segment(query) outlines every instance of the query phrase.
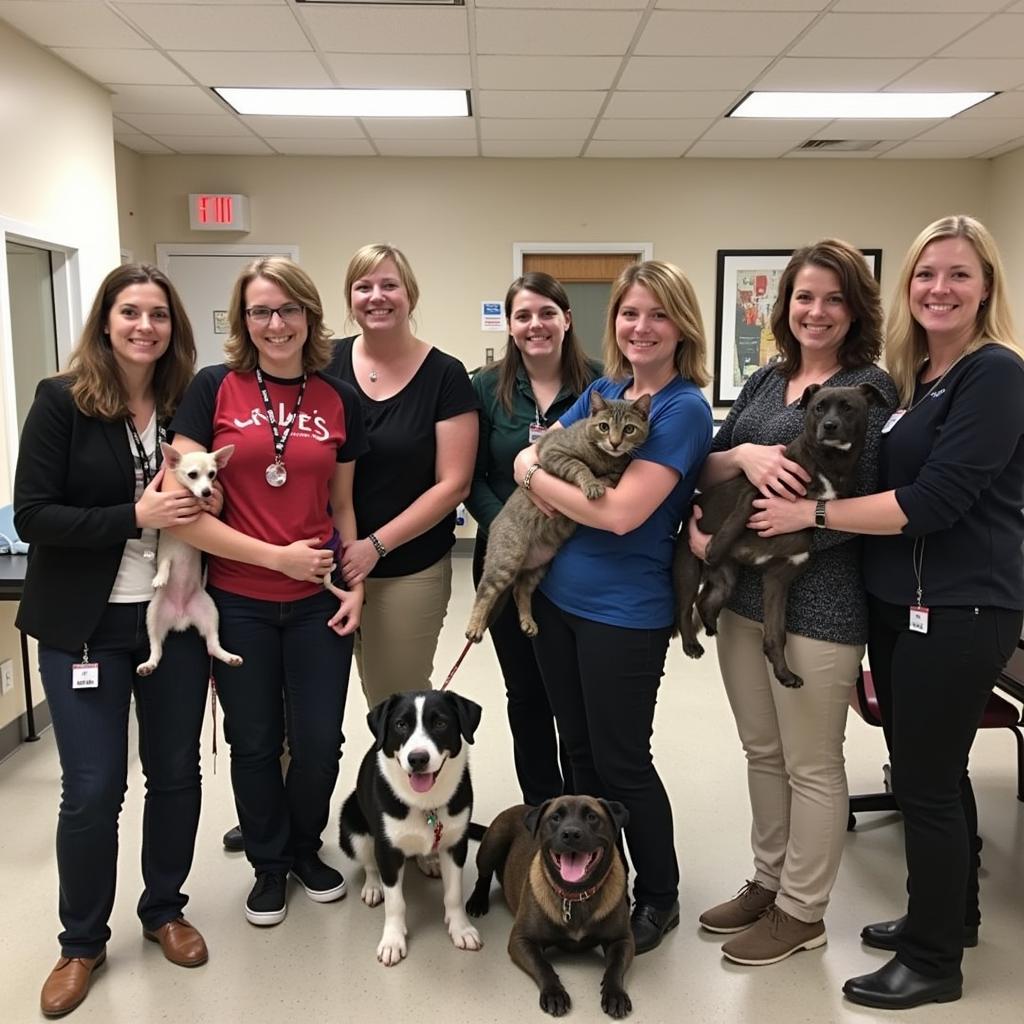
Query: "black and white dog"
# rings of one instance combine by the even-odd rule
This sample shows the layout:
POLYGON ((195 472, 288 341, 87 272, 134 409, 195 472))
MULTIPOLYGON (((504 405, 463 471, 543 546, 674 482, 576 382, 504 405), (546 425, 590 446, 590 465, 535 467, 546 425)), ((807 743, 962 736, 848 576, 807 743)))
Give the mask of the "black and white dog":
POLYGON ((363 865, 365 878, 361 894, 363 902, 372 907, 384 901, 385 923, 376 958, 387 967, 399 963, 406 955, 406 919, 402 884, 406 857, 439 854, 446 924, 455 947, 477 951, 483 944, 463 909, 462 874, 466 858, 472 803, 467 744, 471 744, 483 711, 479 705, 455 693, 436 691, 415 691, 391 696, 374 707, 366 718, 376 741, 361 762, 356 787, 341 809, 340 842, 343 852, 363 865))

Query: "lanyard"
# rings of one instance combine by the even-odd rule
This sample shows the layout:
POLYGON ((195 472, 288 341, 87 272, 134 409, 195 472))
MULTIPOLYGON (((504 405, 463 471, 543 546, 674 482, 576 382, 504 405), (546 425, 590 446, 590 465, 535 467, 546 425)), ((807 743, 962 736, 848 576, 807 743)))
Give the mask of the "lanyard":
POLYGON ((294 407, 287 425, 282 433, 279 433, 272 407, 268 390, 260 367, 256 365, 255 374, 273 437, 273 443, 275 455, 275 465, 279 466, 283 464, 285 448, 293 427, 297 421, 307 383, 307 376, 304 371, 294 407))
POLYGON ((162 428, 157 429, 157 445, 152 455, 147 454, 140 435, 134 423, 133 417, 129 415, 126 420, 127 426, 140 463, 144 487, 148 486, 155 474, 151 466, 151 459, 155 459, 158 469, 160 464, 159 450, 159 442, 164 438, 164 432, 162 428))

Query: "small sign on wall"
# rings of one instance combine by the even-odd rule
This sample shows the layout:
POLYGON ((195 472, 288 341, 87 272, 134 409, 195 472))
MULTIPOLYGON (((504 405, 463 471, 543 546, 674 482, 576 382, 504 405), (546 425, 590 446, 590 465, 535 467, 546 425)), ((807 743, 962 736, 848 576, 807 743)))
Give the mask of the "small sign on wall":
POLYGON ((483 301, 481 305, 481 331, 505 332, 505 320, 502 302, 491 302, 483 301))
POLYGON ((241 194, 222 194, 201 193, 188 195, 190 229, 196 231, 223 231, 246 232, 250 231, 250 213, 248 196, 241 194))

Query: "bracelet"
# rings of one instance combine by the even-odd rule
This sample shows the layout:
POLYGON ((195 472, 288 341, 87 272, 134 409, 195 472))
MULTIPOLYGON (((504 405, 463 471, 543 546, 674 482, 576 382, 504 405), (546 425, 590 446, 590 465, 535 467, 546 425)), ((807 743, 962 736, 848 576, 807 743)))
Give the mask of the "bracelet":
POLYGON ((383 559, 388 553, 388 551, 374 533, 369 533, 368 538, 376 551, 379 558, 383 559))
POLYGON ((534 463, 529 467, 524 476, 522 484, 523 489, 530 492, 532 478, 537 470, 541 469, 541 465, 538 463, 534 463))
POLYGON ((826 528, 826 499, 818 499, 815 506, 815 528, 826 528))

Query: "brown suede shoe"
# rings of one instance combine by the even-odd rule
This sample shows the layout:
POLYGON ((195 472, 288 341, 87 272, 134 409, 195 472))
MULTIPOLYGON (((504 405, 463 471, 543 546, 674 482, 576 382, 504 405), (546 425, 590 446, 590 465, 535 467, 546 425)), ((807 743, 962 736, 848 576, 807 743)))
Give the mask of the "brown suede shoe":
POLYGON ((208 962, 208 950, 202 935, 183 917, 182 917, 168 922, 156 929, 142 931, 145 938, 160 944, 165 958, 176 965, 184 967, 196 967, 208 962))
POLYGON ((107 951, 103 950, 94 958, 69 957, 61 956, 47 978, 41 992, 40 1005, 42 1013, 48 1017, 58 1017, 69 1013, 82 1003, 88 993, 93 971, 104 963, 107 951))

